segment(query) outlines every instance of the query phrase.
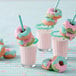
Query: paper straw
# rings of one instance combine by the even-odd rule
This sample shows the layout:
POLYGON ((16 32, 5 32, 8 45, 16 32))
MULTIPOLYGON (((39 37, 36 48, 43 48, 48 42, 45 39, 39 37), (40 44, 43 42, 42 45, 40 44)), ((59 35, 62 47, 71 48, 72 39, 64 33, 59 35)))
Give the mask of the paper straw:
POLYGON ((22 29, 23 32, 24 30, 23 23, 21 17, 21 15, 19 15, 19 18, 22 29))
POLYGON ((61 0, 58 0, 56 6, 55 7, 55 11, 58 6, 60 1, 61 0))

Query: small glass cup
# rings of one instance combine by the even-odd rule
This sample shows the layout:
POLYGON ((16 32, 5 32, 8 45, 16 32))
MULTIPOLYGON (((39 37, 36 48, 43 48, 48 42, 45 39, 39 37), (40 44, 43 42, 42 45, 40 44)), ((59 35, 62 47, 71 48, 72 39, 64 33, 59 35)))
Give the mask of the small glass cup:
POLYGON ((20 51, 21 63, 24 67, 31 67, 35 66, 36 60, 36 46, 32 45, 34 46, 23 47, 20 47, 20 51))
POLYGON ((47 30, 41 29, 37 31, 37 37, 39 41, 38 40, 37 46, 38 50, 43 51, 51 51, 51 34, 50 36, 51 30, 47 30))
POLYGON ((21 63, 23 67, 35 67, 36 65, 36 54, 37 48, 36 44, 38 41, 37 37, 36 39, 35 37, 35 41, 31 46, 25 47, 21 47, 20 45, 20 51, 21 63))
POLYGON ((52 43, 53 55, 56 56, 62 56, 66 58, 67 60, 67 56, 68 44, 68 40, 63 38, 63 37, 56 34, 56 35, 53 34, 58 32, 59 31, 55 31, 51 33, 52 37, 52 43))

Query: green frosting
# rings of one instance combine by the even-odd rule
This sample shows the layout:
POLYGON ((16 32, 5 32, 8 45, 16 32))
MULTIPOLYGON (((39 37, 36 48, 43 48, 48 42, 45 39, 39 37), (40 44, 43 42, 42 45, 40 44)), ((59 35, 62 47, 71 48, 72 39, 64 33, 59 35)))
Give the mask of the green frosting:
POLYGON ((34 44, 35 44, 39 41, 36 37, 33 43, 34 44))
POLYGON ((55 22, 55 20, 51 18, 47 17, 45 17, 45 20, 49 22, 50 21, 55 22))
POLYGON ((45 59, 44 61, 43 59, 42 66, 43 64, 46 68, 47 66, 47 64, 50 59, 45 59))
POLYGON ((28 26, 25 31, 23 33, 19 33, 18 37, 20 38, 24 36, 27 36, 31 31, 31 30, 28 26))
POLYGON ((10 51, 8 51, 4 54, 7 55, 13 55, 13 57, 16 53, 16 51, 14 50, 10 51))
POLYGON ((56 37, 64 37, 60 35, 59 31, 53 31, 52 33, 51 31, 51 36, 56 37), (58 32, 58 36, 57 34, 58 32), (56 34, 55 35, 55 33, 56 33, 56 34))
POLYGON ((0 42, 3 43, 3 39, 0 39, 0 42))
POLYGON ((35 27, 40 30, 41 29, 49 30, 50 29, 54 28, 54 24, 53 26, 49 26, 45 25, 42 23, 41 24, 37 24, 35 27))
POLYGON ((67 21, 69 21, 73 26, 76 25, 76 21, 73 21, 72 23, 72 19, 68 19, 67 21))
POLYGON ((62 26, 62 33, 65 33, 63 34, 67 33, 67 32, 64 26, 62 26))
POLYGON ((0 45, 0 53, 1 51, 4 46, 5 45, 0 45))
POLYGON ((57 72, 60 70, 57 69, 56 68, 53 64, 52 66, 53 70, 57 72))
POLYGON ((62 11, 60 9, 56 9, 57 11, 56 13, 55 11, 55 16, 60 16, 58 15, 62 16, 62 11))
POLYGON ((52 65, 59 63, 59 61, 63 61, 64 65, 68 64, 67 63, 66 59, 64 57, 60 56, 58 56, 54 62, 53 61, 52 65))
POLYGON ((22 40, 19 40, 18 43, 22 45, 24 44, 22 40))

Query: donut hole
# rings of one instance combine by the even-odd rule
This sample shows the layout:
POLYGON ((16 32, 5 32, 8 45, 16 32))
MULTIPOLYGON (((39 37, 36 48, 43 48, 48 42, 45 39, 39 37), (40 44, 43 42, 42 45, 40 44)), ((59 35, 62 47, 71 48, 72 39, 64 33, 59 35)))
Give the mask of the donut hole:
POLYGON ((74 23, 70 22, 71 25, 74 25, 74 23))
POLYGON ((60 66, 63 66, 64 65, 63 61, 59 61, 60 66))
POLYGON ((25 30, 24 28, 24 31, 22 30, 19 32, 23 33, 25 30))

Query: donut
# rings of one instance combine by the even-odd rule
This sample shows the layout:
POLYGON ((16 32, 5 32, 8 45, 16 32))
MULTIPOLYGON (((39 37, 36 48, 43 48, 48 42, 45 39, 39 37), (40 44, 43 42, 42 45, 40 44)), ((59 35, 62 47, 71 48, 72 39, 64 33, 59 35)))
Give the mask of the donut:
POLYGON ((28 39, 31 35, 31 29, 29 27, 25 26, 24 25, 24 29, 25 31, 23 33, 21 26, 19 26, 15 32, 15 35, 18 40, 23 40, 28 39))
POLYGON ((47 17, 51 18, 55 20, 60 19, 62 16, 62 11, 60 9, 56 9, 56 10, 53 8, 49 8, 47 12, 47 17))
POLYGON ((55 20, 51 18, 45 17, 44 21, 43 19, 42 22, 43 24, 48 26, 52 26, 56 24, 57 20, 55 20))
POLYGON ((45 59, 44 61, 43 59, 42 66, 43 69, 51 71, 52 70, 51 66, 52 62, 52 59, 45 59))
POLYGON ((75 38, 76 34, 74 34, 66 30, 65 27, 63 27, 60 29, 60 33, 63 37, 68 39, 71 40, 75 38))
POLYGON ((3 39, 0 39, 0 45, 4 45, 3 39))
POLYGON ((76 34, 76 21, 70 22, 73 20, 70 19, 66 19, 68 20, 64 22, 63 25, 64 25, 66 30, 68 31, 66 32, 69 32, 73 34, 76 34))
POLYGON ((28 46, 32 45, 35 40, 33 35, 31 35, 31 37, 25 40, 18 40, 18 44, 21 46, 28 46))
POLYGON ((52 67, 54 71, 59 72, 64 72, 66 70, 67 66, 67 62, 65 58, 61 56, 55 56, 52 60, 52 67))
POLYGON ((11 59, 15 57, 16 57, 16 51, 15 50, 7 49, 6 50, 6 51, 4 55, 4 58, 7 59, 11 59))
POLYGON ((0 45, 0 57, 2 57, 5 53, 5 49, 4 45, 0 45))

